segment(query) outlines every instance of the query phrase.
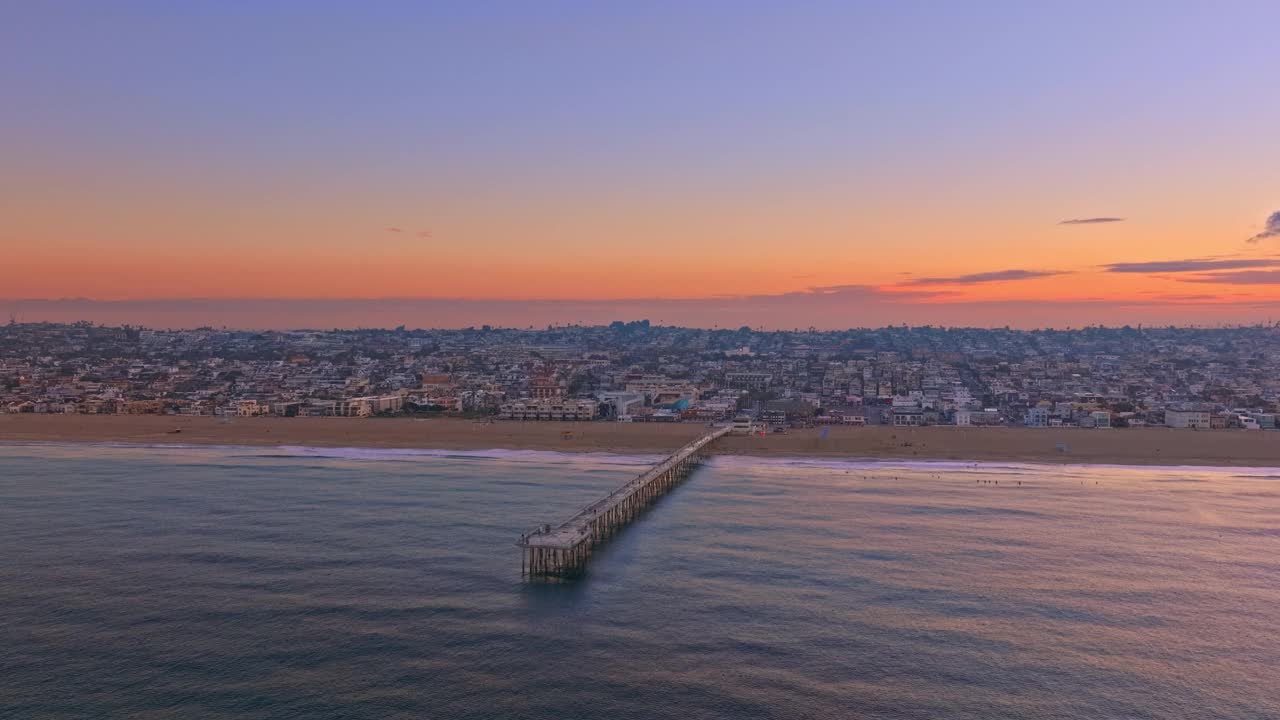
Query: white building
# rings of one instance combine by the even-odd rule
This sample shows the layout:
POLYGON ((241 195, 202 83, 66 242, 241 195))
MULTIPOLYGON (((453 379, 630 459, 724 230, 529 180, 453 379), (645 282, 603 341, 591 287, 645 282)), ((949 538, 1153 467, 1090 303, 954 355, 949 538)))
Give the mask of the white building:
POLYGON ((1165 414, 1165 423, 1168 427, 1186 429, 1210 429, 1210 413, 1206 411, 1172 410, 1167 410, 1165 414))
POLYGON ((643 406, 644 397, 639 393, 620 391, 601 392, 598 396, 600 402, 609 408, 609 414, 620 420, 629 418, 634 410, 643 406))

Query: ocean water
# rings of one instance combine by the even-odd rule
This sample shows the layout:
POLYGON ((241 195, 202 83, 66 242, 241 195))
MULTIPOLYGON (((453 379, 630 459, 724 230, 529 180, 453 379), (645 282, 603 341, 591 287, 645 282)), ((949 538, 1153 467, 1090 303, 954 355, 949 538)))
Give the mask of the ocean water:
POLYGON ((0 445, 0 718, 610 718, 1280 718, 1280 470, 867 463, 716 457, 595 556, 585 577, 566 583, 523 583, 515 537, 539 523, 560 521, 641 470, 653 458, 532 453, 29 445, 0 445))

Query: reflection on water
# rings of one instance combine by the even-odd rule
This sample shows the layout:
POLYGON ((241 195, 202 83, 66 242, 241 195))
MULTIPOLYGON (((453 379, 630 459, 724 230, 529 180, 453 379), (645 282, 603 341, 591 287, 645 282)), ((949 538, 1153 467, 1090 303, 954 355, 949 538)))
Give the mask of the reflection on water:
POLYGON ((0 717, 687 718, 1249 718, 1280 717, 1280 471, 938 464, 914 465, 717 458, 595 556, 584 579, 562 584, 522 584, 515 539, 521 530, 566 516, 640 470, 647 458, 519 453, 471 453, 8 445, 0 454, 0 717))

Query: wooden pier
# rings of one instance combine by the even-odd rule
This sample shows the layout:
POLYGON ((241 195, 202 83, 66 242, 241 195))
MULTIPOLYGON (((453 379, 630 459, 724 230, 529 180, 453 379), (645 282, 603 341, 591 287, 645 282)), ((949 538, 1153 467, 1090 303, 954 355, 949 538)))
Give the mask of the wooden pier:
POLYGON ((567 576, 581 572, 593 550, 636 517, 642 510, 681 482, 698 462, 710 444, 730 431, 731 427, 717 428, 681 448, 658 464, 558 526, 544 525, 521 536, 517 545, 522 548, 522 576, 567 576))

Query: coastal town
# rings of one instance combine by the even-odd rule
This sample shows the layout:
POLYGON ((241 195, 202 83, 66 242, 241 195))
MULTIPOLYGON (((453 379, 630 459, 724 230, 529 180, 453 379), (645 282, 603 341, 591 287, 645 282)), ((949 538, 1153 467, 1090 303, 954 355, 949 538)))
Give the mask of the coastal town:
POLYGON ((812 330, 694 329, 618 321, 606 326, 432 330, 395 329, 247 331, 221 329, 159 330, 140 327, 11 322, 0 327, 0 413, 298 417, 454 416, 490 421, 748 422, 753 431, 776 432, 822 424, 912 426, 932 425, 1120 428, 1150 425, 1200 429, 1273 429, 1280 396, 1280 329, 1271 325, 1224 328, 1088 328, 1069 330, 962 329, 934 327, 892 327, 829 332, 812 330))

